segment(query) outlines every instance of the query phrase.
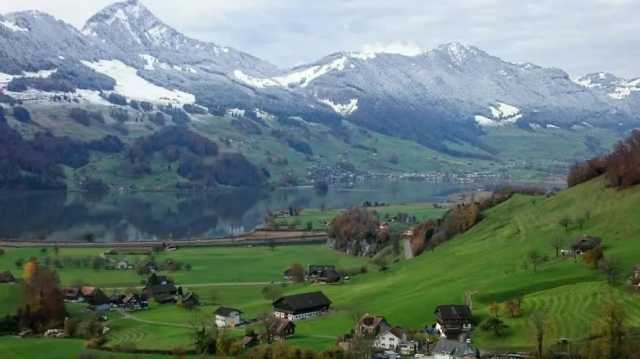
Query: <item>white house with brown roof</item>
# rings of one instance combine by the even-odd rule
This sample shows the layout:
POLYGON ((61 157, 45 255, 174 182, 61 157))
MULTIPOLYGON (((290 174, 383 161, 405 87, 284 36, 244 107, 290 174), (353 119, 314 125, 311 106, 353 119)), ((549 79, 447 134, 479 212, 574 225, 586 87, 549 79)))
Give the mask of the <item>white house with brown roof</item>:
POLYGON ((380 333, 375 339, 373 346, 376 349, 383 350, 397 351, 401 344, 407 341, 407 333, 403 329, 399 328, 388 328, 388 329, 380 333))
POLYGON ((216 326, 219 328, 234 328, 238 326, 242 323, 242 311, 234 308, 224 307, 219 307, 214 313, 216 326))

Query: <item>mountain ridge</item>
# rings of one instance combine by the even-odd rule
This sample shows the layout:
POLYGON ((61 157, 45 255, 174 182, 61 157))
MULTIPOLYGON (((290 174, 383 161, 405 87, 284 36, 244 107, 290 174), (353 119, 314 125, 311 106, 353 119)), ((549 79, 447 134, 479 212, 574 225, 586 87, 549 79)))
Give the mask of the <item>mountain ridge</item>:
MULTIPOLYGON (((82 30, 46 14, 30 11, 0 16, 0 68, 0 91, 5 98, 54 109, 61 101, 68 105, 131 108, 131 104, 150 103, 145 107, 165 111, 184 125, 189 118, 217 126, 212 118, 198 119, 199 115, 234 118, 233 126, 238 135, 256 134, 260 131, 312 158, 315 152, 308 146, 319 136, 316 125, 326 126, 331 134, 348 146, 356 146, 349 135, 355 128, 406 141, 411 141, 446 156, 504 162, 502 145, 490 137, 498 129, 519 129, 535 137, 536 131, 557 130, 574 139, 574 131, 596 129, 621 134, 640 125, 640 81, 621 79, 611 75, 607 82, 594 86, 599 75, 574 80, 562 69, 508 62, 477 47, 454 42, 410 54, 369 51, 360 52, 346 51, 333 53, 311 63, 285 69, 233 48, 190 38, 159 19, 138 0, 128 0, 107 6, 89 19, 82 30), (280 125, 307 129, 295 134, 283 132, 280 125), (190 112, 176 116, 176 111, 190 112)), ((602 139, 591 136, 588 148, 601 148, 602 139)), ((40 130, 52 130, 51 123, 40 130)), ((155 123, 148 128, 158 130, 155 123)))

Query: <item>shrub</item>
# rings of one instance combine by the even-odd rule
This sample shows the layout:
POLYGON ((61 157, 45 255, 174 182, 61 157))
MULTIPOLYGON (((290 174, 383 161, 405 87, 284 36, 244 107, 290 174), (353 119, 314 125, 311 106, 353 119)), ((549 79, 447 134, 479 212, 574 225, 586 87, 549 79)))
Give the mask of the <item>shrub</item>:
POLYGON ((125 106, 128 104, 127 100, 124 96, 114 93, 110 93, 106 98, 107 101, 113 104, 121 106, 125 106))
POLYGON ((70 117, 76 122, 80 124, 85 126, 89 126, 90 124, 90 117, 89 112, 83 109, 79 108, 73 108, 70 112, 70 117))
POLYGON ((207 109, 197 105, 188 104, 184 104, 183 106, 183 110, 187 112, 187 113, 194 114, 204 115, 208 113, 207 109))
POLYGON ((31 115, 29 111, 25 108, 20 106, 16 106, 13 110, 13 114, 16 120, 20 122, 27 123, 31 122, 31 115))

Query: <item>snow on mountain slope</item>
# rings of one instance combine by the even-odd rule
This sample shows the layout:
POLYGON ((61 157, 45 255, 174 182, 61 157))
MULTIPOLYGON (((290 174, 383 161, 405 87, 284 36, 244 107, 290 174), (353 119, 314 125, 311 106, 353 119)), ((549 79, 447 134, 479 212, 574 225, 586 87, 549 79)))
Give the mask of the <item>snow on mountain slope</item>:
POLYGON ((496 127, 510 125, 517 123, 517 121, 523 117, 523 115, 520 111, 520 109, 514 106, 500 102, 497 102, 495 106, 493 105, 489 106, 489 109, 492 115, 492 118, 489 118, 482 115, 475 115, 474 118, 478 125, 485 127, 496 127))
POLYGON ((345 117, 351 116, 354 112, 358 110, 358 99, 351 99, 348 103, 344 104, 334 103, 333 101, 326 99, 319 99, 320 102, 327 105, 333 109, 337 113, 345 117))
POLYGON ((155 103, 174 104, 178 105, 195 103, 195 96, 191 94, 176 90, 170 90, 153 84, 142 78, 137 74, 137 70, 125 64, 118 60, 102 60, 95 62, 81 61, 84 65, 98 72, 113 78, 116 82, 115 92, 126 97, 138 100, 147 101, 155 103))
POLYGON ((235 70, 233 73, 237 79, 251 86, 260 88, 280 86, 284 88, 293 87, 300 87, 304 88, 309 86, 313 81, 323 76, 332 71, 344 71, 347 57, 341 57, 326 64, 316 65, 298 68, 284 75, 270 78, 258 78, 247 75, 240 70, 235 70))
POLYGON ((14 22, 7 20, 0 20, 0 25, 1 25, 13 32, 28 32, 29 30, 25 28, 21 27, 14 22))

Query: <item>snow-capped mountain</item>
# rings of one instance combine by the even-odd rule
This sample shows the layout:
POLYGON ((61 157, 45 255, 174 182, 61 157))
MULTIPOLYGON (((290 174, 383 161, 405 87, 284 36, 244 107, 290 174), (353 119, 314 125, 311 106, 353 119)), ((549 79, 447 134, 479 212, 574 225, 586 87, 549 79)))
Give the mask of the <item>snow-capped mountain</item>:
POLYGON ((101 94, 115 93, 131 99, 178 105, 197 103, 218 114, 230 110, 266 113, 277 116, 294 117, 336 125, 345 120, 382 133, 414 140, 430 147, 446 150, 447 144, 463 141, 492 150, 478 138, 487 127, 518 126, 529 129, 557 127, 568 129, 583 123, 601 127, 635 126, 639 120, 640 80, 624 80, 609 74, 592 74, 573 82, 563 70, 504 61, 473 46, 451 43, 410 55, 374 52, 343 52, 330 55, 316 62, 283 71, 268 62, 232 48, 190 38, 160 20, 137 0, 129 0, 111 5, 92 16, 81 30, 40 12, 23 12, 0 16, 0 89, 16 96, 20 93, 75 93, 88 102, 102 102, 101 94))
POLYGON ((622 107, 632 112, 636 112, 640 111, 640 78, 629 80, 618 77, 610 73, 602 72, 585 75, 575 82, 599 94, 604 98, 612 105, 618 107, 622 107))
POLYGON ((491 127, 517 124, 527 128, 552 126, 568 128, 585 121, 602 127, 634 120, 633 115, 604 98, 601 94, 572 81, 567 73, 558 69, 544 68, 531 64, 515 64, 504 61, 472 46, 451 43, 411 56, 383 53, 336 53, 312 64, 293 69, 285 74, 268 78, 252 77, 238 70, 234 71, 235 78, 257 89, 285 88, 314 97, 344 117, 379 131, 414 139, 421 143, 431 145, 446 139, 453 141, 457 138, 472 140, 478 132, 477 127, 491 127))

